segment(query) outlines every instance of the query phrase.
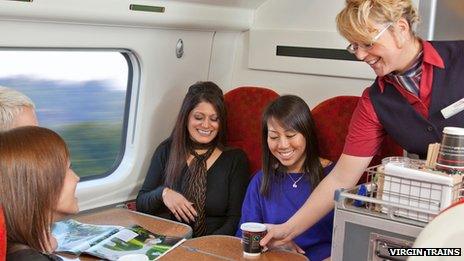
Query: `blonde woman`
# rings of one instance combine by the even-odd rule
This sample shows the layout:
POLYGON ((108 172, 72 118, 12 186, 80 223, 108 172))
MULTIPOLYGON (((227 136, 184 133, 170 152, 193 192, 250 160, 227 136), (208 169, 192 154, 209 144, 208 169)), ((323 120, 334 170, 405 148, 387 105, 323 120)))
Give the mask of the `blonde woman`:
POLYGON ((56 247, 56 241, 50 232, 51 223, 69 214, 78 213, 78 207, 75 192, 79 179, 70 167, 70 160, 67 146, 60 136, 54 132, 45 128, 29 126, 17 128, 0 133, 0 197, 0 204, 3 208, 7 227, 7 260, 31 260, 35 261, 62 260, 52 253, 56 247))
POLYGON ((459 113, 451 117, 439 111, 464 97, 464 89, 462 85, 464 78, 464 41, 438 41, 434 42, 424 41, 415 35, 414 29, 419 19, 416 9, 410 0, 347 0, 345 8, 339 13, 336 19, 339 32, 349 41, 347 50, 371 67, 377 76, 372 85, 365 89, 351 121, 343 153, 332 171, 319 185, 299 211, 286 222, 271 229, 261 244, 277 245, 286 243, 313 225, 334 207, 333 196, 335 189, 353 187, 357 182, 379 148, 385 136, 389 135, 408 152, 423 158, 426 154, 428 143, 440 142, 444 126, 457 126, 464 127, 464 113, 459 113))

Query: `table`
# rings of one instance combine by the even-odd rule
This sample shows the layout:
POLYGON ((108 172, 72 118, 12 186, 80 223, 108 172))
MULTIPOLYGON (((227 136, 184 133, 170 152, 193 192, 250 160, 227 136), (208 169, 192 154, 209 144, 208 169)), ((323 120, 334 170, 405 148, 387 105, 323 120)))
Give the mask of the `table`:
POLYGON ((191 260, 213 261, 214 260, 226 260, 230 261, 235 260, 257 260, 264 261, 285 260, 300 261, 308 260, 304 255, 282 250, 270 250, 256 257, 247 257, 243 256, 241 241, 239 238, 230 236, 216 235, 206 236, 187 240, 181 245, 165 255, 159 260, 168 261, 191 260))
MULTIPOLYGON (((172 236, 190 238, 192 235, 192 230, 190 226, 169 220, 122 208, 111 208, 87 213, 79 214, 69 217, 83 223, 86 223, 102 225, 109 225, 130 226, 136 224, 141 226, 154 233, 162 234, 172 236)), ((90 260, 100 260, 100 259, 83 253, 79 258, 83 261, 90 260)), ((72 257, 71 255, 59 254, 68 257, 72 257)))

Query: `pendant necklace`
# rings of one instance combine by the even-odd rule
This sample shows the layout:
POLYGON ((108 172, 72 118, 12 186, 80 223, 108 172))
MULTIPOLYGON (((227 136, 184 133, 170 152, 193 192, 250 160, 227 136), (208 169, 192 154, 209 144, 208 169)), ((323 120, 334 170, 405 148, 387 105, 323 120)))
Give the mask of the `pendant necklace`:
POLYGON ((292 187, 295 188, 297 188, 297 183, 303 178, 303 174, 297 179, 296 180, 294 179, 293 178, 290 174, 291 173, 287 173, 290 178, 293 182, 293 183, 292 187))

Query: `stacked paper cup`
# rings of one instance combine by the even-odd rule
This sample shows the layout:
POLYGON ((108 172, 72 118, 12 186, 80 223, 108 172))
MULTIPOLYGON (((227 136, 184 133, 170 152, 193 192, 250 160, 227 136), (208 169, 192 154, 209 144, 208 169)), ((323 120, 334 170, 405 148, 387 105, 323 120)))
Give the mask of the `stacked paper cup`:
POLYGON ((436 167, 439 170, 446 172, 450 174, 460 174, 464 173, 464 128, 452 127, 445 127, 443 131, 443 137, 440 148, 437 160, 436 167))

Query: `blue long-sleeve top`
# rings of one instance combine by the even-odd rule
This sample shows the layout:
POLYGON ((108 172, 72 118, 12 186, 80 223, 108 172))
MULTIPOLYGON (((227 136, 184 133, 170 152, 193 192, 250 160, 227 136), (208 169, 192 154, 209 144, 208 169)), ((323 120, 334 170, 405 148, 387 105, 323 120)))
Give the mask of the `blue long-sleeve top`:
MULTIPOLYGON (((275 184, 271 184, 268 198, 259 193, 263 175, 261 170, 252 179, 248 187, 242 207, 242 214, 239 226, 236 235, 241 238, 240 224, 247 222, 254 222, 274 224, 280 224, 285 222, 301 208, 312 192, 309 179, 303 178, 299 181, 296 188, 292 186, 296 180, 301 177, 302 173, 292 173, 286 174, 278 173, 282 178, 277 180, 275 184), (292 180, 289 175, 294 179, 292 180)), ((322 260, 330 256, 333 224, 333 211, 331 211, 318 222, 309 229, 294 239, 294 242, 305 251, 305 255, 312 261, 317 261, 322 260)), ((322 169, 325 177, 332 169, 334 165, 333 163, 322 169)))

